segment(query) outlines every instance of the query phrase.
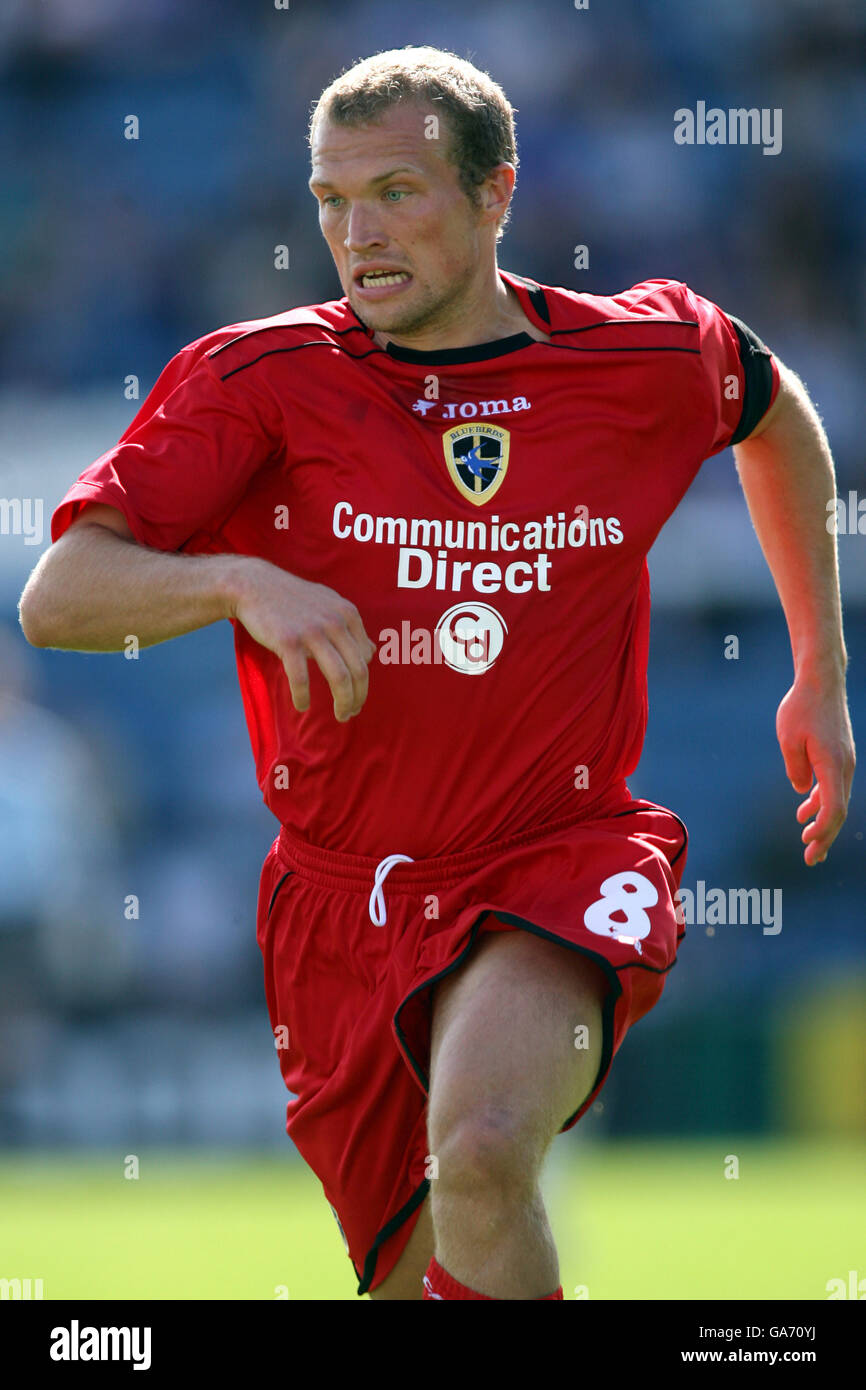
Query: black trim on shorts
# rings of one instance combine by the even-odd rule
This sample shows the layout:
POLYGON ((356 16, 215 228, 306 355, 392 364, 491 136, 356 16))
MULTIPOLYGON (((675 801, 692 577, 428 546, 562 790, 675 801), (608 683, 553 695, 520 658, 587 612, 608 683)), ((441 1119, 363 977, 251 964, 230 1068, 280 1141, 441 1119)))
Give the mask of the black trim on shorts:
POLYGON ((400 1045, 425 1093, 429 1096, 429 1078, 423 1071, 408 1048, 405 1037, 399 1022, 399 1015, 404 1006, 417 994, 430 988, 458 968, 466 958, 477 938, 480 924, 489 913, 485 911, 477 918, 472 927, 469 940, 457 959, 430 980, 416 987, 398 1006, 393 1017, 393 1022, 400 1045))
POLYGON ((669 862, 672 869, 683 853, 687 851, 689 837, 687 828, 684 823, 676 813, 671 811, 670 813, 678 822, 683 832, 684 839, 682 845, 673 858, 669 862))
POLYGON ((770 351, 760 338, 741 320, 729 314, 725 315, 734 327, 739 342, 739 353, 744 373, 744 396, 740 422, 730 441, 732 446, 748 437, 766 412, 770 404, 773 384, 773 376, 770 351))
MULTIPOLYGON (((640 969, 650 973, 655 973, 660 975, 668 973, 676 963, 676 955, 674 959, 667 967, 660 968, 651 966, 641 961, 634 961, 626 962, 613 968, 618 972, 629 969, 640 969)), ((677 948, 685 936, 685 931, 676 936, 677 948)))
MULTIPOLYGON (((610 987, 603 1006, 603 1029, 602 1054, 598 1073, 588 1096, 597 1088, 611 1062, 613 1050, 613 1026, 616 1003, 623 991, 614 967, 602 955, 552 933, 525 918, 503 911, 486 909, 474 922, 468 943, 457 959, 430 980, 417 987, 400 1003, 393 1017, 393 1023, 401 1048, 426 1093, 429 1097, 429 1078, 411 1053, 399 1021, 399 1015, 405 1005, 420 992, 430 989, 462 964, 475 943, 481 924, 489 915, 585 956, 601 967, 610 987)), ((575 1114, 586 1102, 586 1098, 561 1127, 559 1133, 573 1120, 575 1114)))
POLYGON ((292 875, 295 871, 289 870, 281 877, 273 891, 266 916, 267 921, 270 916, 278 894, 282 886, 288 877, 292 875))
POLYGON ((668 861, 672 869, 687 848, 689 840, 689 835, 686 825, 677 813, 668 808, 655 803, 648 802, 646 806, 632 807, 622 811, 613 813, 610 818, 617 818, 633 814, 643 809, 654 809, 663 811, 673 817, 678 823, 683 833, 683 843, 672 859, 668 861))
POLYGON ((404 1205, 377 1234, 371 1247, 365 1258, 363 1272, 360 1278, 357 1292, 359 1296, 368 1292, 375 1273, 379 1249, 399 1228, 417 1208, 426 1197, 430 1187, 430 1179, 424 1178, 412 1195, 404 1205))

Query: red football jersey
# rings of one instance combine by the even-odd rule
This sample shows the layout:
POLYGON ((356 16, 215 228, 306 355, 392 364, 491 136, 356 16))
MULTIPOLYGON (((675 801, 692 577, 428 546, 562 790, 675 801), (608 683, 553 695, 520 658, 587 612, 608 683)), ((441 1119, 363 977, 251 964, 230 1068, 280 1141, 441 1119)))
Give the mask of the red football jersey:
POLYGON ((649 280, 611 298, 552 288, 501 271, 547 342, 523 333, 470 348, 424 352, 378 345, 344 298, 220 329, 188 345, 168 364, 121 440, 83 473, 53 514, 52 537, 57 540, 88 500, 118 507, 140 544, 162 550, 257 555, 303 578, 325 584, 355 603, 378 652, 370 667, 369 697, 359 716, 340 725, 324 677, 310 660, 311 709, 297 714, 281 661, 234 624, 239 678, 260 787, 268 806, 296 835, 323 848, 378 857, 397 851, 418 858, 455 854, 593 807, 636 767, 645 733, 649 611, 648 550, 706 458, 749 434, 775 397, 779 368, 751 330, 678 281, 649 280))

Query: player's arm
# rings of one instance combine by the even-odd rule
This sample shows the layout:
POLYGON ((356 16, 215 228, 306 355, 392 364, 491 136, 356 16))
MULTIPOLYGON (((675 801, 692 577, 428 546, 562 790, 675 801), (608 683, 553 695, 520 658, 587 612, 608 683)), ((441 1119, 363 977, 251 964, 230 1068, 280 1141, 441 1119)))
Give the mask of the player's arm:
POLYGON ((788 777, 797 792, 810 794, 798 809, 807 866, 822 862, 845 820, 855 764, 855 752, 845 690, 847 658, 843 634, 836 540, 827 523, 827 504, 836 494, 835 472, 827 437, 801 380, 777 360, 781 382, 775 401, 751 434, 734 447, 735 460, 753 524, 781 600, 790 635, 795 679, 777 713, 777 733, 788 777))
POLYGON ((239 620, 254 639, 281 657, 296 708, 303 712, 311 704, 307 660, 314 659, 331 687, 336 718, 342 722, 360 711, 368 692, 368 665, 375 651, 355 606, 326 586, 305 581, 259 558, 236 555, 197 556, 154 550, 138 544, 118 508, 91 503, 41 559, 27 582, 20 603, 20 621, 25 637, 33 646, 92 652, 120 651, 132 634, 144 648, 226 619, 239 620))

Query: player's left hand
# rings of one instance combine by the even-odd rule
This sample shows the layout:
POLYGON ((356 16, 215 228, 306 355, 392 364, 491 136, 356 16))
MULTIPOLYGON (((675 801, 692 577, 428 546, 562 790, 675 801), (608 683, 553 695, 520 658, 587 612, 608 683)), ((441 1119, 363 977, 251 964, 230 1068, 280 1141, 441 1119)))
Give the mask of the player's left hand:
POLYGON ((776 720, 777 735, 788 777, 796 792, 809 794, 797 809, 797 819, 804 827, 801 838, 805 845, 804 860, 809 868, 824 861, 846 818, 855 765, 855 750, 845 690, 844 677, 831 676, 824 678, 798 677, 780 704, 776 720))

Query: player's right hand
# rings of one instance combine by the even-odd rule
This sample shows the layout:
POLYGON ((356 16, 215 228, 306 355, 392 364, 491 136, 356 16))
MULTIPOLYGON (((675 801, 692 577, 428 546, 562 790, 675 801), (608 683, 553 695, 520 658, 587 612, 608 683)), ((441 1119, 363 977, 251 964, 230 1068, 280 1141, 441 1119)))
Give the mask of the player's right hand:
POLYGON ((342 723, 359 713, 368 695, 368 665, 377 650, 367 634, 356 606, 327 586, 301 579, 267 562, 247 557, 253 567, 241 582, 232 613, 256 641, 276 654, 281 660, 289 682, 293 703, 300 713, 310 708, 309 658, 314 660, 328 683, 334 700, 334 716, 342 723))
POLYGON ((829 677, 797 678, 779 706, 776 722, 778 738, 788 777, 796 792, 809 794, 796 810, 797 819, 804 827, 801 838, 805 846, 804 861, 810 867, 823 862, 846 819, 856 761, 852 729, 845 691, 844 675, 829 677))

